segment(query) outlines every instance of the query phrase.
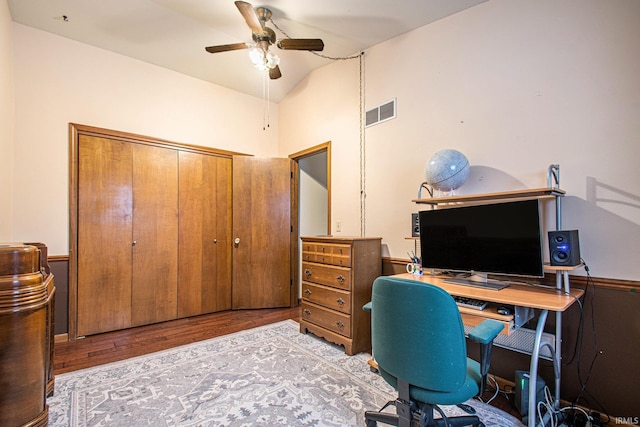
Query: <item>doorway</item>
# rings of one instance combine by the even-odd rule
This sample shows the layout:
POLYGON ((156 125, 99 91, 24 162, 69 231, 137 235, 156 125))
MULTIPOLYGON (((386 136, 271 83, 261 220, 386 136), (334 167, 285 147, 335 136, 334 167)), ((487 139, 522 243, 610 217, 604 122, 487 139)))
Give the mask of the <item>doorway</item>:
MULTIPOLYGON (((295 254, 292 258, 296 267, 291 276, 296 280, 296 288, 300 293, 301 275, 301 243, 300 236, 329 235, 331 231, 331 145, 330 141, 288 156, 297 164, 294 188, 297 193, 292 195, 292 202, 296 207, 298 220, 297 225, 296 242, 292 244, 295 254)), ((298 294, 298 300, 302 296, 298 294)))

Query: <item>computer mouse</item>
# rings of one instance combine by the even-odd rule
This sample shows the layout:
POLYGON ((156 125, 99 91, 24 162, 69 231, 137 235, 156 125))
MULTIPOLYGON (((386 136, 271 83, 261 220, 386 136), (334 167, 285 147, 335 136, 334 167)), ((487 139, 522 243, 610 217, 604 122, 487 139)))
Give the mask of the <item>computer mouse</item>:
POLYGON ((506 307, 500 307, 497 309, 497 313, 503 315, 510 315, 512 314, 512 310, 510 308, 506 307))

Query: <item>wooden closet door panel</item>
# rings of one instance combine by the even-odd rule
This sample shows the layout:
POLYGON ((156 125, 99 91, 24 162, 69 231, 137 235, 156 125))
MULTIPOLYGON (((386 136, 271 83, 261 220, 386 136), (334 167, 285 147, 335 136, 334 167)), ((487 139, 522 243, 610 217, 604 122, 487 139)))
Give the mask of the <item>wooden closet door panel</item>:
POLYGON ((177 270, 178 248, 178 152, 174 150, 133 143, 133 237, 132 322, 134 326, 174 319, 177 317, 177 270))
POLYGON ((232 304, 234 309, 283 307, 291 305, 291 291, 292 287, 290 258, 291 248, 290 238, 291 234, 291 160, 286 158, 257 158, 245 156, 233 156, 233 231, 232 304))
POLYGON ((195 153, 181 152, 179 156, 179 246, 178 289, 178 318, 229 309, 231 305, 230 288, 231 284, 230 247, 231 219, 230 212, 230 198, 231 160, 223 158, 195 153))
POLYGON ((80 336, 131 327, 132 197, 132 151, 131 144, 118 141, 81 135, 78 144, 78 214, 77 237, 78 241, 77 298, 77 331, 80 336))
POLYGON ((217 310, 226 310, 232 308, 232 191, 232 158, 217 158, 216 179, 217 186, 216 195, 216 211, 214 216, 216 219, 216 233, 218 240, 216 246, 216 270, 215 274, 217 279, 216 295, 217 303, 217 310))

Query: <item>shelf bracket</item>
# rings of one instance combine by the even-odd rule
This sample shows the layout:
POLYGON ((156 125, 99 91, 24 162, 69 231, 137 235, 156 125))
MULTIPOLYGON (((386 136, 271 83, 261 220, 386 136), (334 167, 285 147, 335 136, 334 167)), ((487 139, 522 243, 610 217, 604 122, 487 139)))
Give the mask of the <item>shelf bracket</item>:
MULTIPOLYGON (((554 188, 559 189, 560 181, 560 164, 551 164, 548 169, 547 184, 549 188, 554 188)), ((556 230, 562 230, 561 205, 561 197, 556 195, 556 230)))
POLYGON ((548 167, 547 186, 550 188, 554 188, 559 189, 560 187, 560 165, 558 164, 553 164, 548 167))

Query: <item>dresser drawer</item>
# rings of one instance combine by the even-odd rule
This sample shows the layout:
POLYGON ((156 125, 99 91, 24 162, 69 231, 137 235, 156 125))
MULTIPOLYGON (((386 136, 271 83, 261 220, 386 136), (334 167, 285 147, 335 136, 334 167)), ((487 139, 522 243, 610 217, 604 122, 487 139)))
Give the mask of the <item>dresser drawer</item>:
POLYGON ((346 267, 351 267, 351 249, 350 245, 342 244, 310 243, 305 242, 302 246, 302 257, 303 261, 314 262, 346 267))
POLYGON ((349 314, 351 311, 351 293, 346 291, 307 282, 303 282, 302 287, 302 296, 304 300, 321 305, 328 308, 349 314))
POLYGON ((351 331, 351 316, 325 308, 303 301, 301 308, 302 318, 306 321, 322 327, 344 336, 346 337, 350 337, 351 331))
POLYGON ((317 283, 326 285, 345 290, 351 290, 351 269, 340 267, 307 262, 302 262, 302 279, 305 281, 317 283))

